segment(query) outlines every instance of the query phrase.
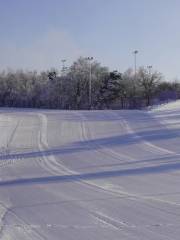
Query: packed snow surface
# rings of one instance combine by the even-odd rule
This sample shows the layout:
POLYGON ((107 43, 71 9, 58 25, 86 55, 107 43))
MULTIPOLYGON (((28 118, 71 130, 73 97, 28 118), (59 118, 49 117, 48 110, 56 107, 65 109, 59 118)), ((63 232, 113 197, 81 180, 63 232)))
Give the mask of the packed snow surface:
POLYGON ((162 104, 158 106, 154 107, 153 111, 169 111, 176 110, 180 110, 180 100, 176 100, 178 101, 174 101, 167 103, 162 104))
POLYGON ((7 240, 45 239, 66 240, 117 240, 179 240, 180 232, 180 150, 179 146, 180 140, 180 101, 157 107, 149 111, 107 111, 61 111, 39 110, 1 109, 0 116, 0 239, 7 240))

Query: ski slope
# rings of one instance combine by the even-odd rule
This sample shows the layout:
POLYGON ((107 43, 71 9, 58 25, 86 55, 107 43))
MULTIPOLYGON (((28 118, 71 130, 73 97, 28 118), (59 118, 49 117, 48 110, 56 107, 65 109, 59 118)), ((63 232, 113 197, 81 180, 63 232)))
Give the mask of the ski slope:
POLYGON ((179 240, 180 232, 180 150, 179 146, 180 140, 180 102, 172 103, 157 107, 149 111, 128 110, 124 111, 70 111, 36 110, 6 109, 0 109, 0 239, 7 240, 35 240, 47 239, 56 240, 107 240, 111 239, 136 240, 179 240))

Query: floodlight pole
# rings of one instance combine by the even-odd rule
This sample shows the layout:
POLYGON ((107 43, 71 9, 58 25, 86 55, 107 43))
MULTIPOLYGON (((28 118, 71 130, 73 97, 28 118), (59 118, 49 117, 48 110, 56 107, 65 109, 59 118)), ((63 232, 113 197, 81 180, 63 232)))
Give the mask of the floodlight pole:
POLYGON ((136 51, 133 51, 134 57, 134 69, 135 79, 136 81, 137 71, 137 58, 138 50, 134 50, 136 51))
POLYGON ((88 60, 89 64, 89 109, 93 108, 92 107, 92 63, 93 57, 87 57, 86 60, 88 60))
POLYGON ((64 76, 65 74, 65 65, 66 59, 62 59, 61 62, 62 62, 62 66, 61 75, 64 76))
POLYGON ((134 58, 134 76, 133 87, 134 101, 134 108, 136 104, 135 103, 136 88, 137 73, 137 58, 138 50, 134 50, 133 52, 134 58))
POLYGON ((149 76, 151 76, 152 65, 149 65, 147 66, 148 70, 149 76))

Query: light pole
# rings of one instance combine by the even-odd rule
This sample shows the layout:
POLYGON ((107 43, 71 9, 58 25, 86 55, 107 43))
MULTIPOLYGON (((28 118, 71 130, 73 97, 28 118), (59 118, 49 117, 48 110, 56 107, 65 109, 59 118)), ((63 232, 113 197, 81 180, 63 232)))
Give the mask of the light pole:
POLYGON ((136 101, 135 99, 136 91, 136 86, 135 86, 137 78, 137 58, 138 50, 134 50, 133 52, 134 56, 134 75, 133 88, 134 100, 134 104, 133 102, 135 108, 136 105, 136 101))
POLYGON ((65 74, 65 68, 66 70, 65 65, 66 59, 62 59, 61 62, 62 62, 62 66, 61 73, 63 77, 65 74))
POLYGON ((151 72, 152 68, 152 65, 148 65, 147 67, 148 71, 148 77, 147 75, 148 81, 148 89, 146 90, 148 90, 146 94, 147 99, 147 103, 146 103, 148 107, 150 105, 150 101, 152 96, 152 92, 153 80, 151 72))
POLYGON ((152 65, 149 65, 147 66, 148 70, 149 76, 151 76, 152 65))
POLYGON ((136 80, 137 66, 137 58, 138 50, 134 50, 136 51, 133 51, 134 57, 134 66, 135 80, 136 80))
POLYGON ((59 88, 60 92, 59 93, 59 106, 61 106, 62 108, 63 104, 63 96, 62 98, 63 92, 63 77, 65 76, 65 72, 66 68, 65 65, 66 59, 63 59, 61 60, 62 64, 61 73, 61 77, 59 83, 60 90, 59 88))
POLYGON ((91 109, 92 105, 92 63, 93 57, 87 57, 86 60, 88 60, 89 64, 89 109, 91 109))

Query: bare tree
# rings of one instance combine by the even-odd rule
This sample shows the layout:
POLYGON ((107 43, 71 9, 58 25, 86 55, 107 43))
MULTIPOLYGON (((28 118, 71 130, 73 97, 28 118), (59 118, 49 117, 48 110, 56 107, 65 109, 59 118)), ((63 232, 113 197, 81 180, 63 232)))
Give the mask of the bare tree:
POLYGON ((146 101, 146 105, 149 106, 151 102, 151 98, 152 98, 155 92, 157 86, 159 82, 162 78, 162 75, 156 71, 155 71, 151 73, 146 69, 143 67, 141 67, 138 72, 138 78, 139 84, 142 89, 142 94, 146 101))

